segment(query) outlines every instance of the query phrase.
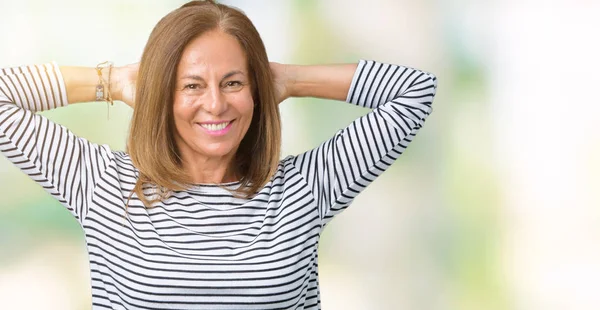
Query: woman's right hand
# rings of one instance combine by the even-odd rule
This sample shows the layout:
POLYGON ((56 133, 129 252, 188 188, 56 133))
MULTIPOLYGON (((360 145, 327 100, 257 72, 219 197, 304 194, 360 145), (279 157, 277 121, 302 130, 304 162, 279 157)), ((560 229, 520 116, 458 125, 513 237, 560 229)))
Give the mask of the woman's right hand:
POLYGON ((136 85, 137 75, 139 67, 139 63, 136 63, 114 68, 113 77, 111 83, 111 87, 113 94, 113 99, 116 100, 122 101, 128 105, 132 108, 134 108, 135 102, 136 85))

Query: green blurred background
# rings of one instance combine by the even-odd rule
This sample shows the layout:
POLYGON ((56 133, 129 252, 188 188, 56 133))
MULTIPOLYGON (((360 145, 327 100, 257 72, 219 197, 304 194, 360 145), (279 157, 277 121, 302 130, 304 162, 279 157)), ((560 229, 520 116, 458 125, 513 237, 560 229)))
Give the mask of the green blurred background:
MULTIPOLYGON (((600 106, 593 90, 597 88, 600 49, 598 39, 600 5, 597 1, 405 0, 344 1, 340 0, 263 0, 255 1, 223 1, 243 9, 255 23, 273 61, 304 64, 355 62, 361 58, 410 66, 435 73, 440 81, 432 115, 402 158, 358 197, 353 205, 327 227, 320 246, 320 278, 323 309, 528 309, 600 309, 600 138, 600 106)), ((89 309, 91 305, 88 262, 82 230, 66 210, 1 156, 0 161, 0 309, 89 309)), ((55 61, 61 65, 93 66, 107 59, 119 65, 138 61, 149 33, 160 18, 186 1, 106 0, 102 1, 42 0, 0 1, 0 67, 55 61)), ((283 155, 296 154, 316 146, 367 110, 337 102, 309 99, 290 99, 281 105, 284 132, 283 155)), ((109 108, 104 103, 89 103, 42 113, 85 138, 123 150, 132 111, 121 102, 109 108)))

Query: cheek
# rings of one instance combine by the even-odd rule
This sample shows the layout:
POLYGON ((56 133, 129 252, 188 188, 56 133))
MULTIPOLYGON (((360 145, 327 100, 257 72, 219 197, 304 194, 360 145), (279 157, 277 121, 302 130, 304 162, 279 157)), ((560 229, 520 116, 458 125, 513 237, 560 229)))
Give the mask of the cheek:
POLYGON ((194 112, 194 107, 189 101, 191 100, 178 96, 174 99, 173 108, 173 116, 176 124, 182 122, 186 122, 193 118, 194 112))
POLYGON ((236 100, 236 109, 248 124, 251 122, 254 111, 254 102, 250 92, 245 92, 244 94, 240 94, 240 95, 236 100))
POLYGON ((240 107, 239 111, 242 117, 243 123, 243 131, 242 136, 245 136, 249 130, 250 126, 251 126, 255 110, 254 108, 254 104, 252 99, 250 96, 250 99, 244 102, 244 104, 240 107))
POLYGON ((172 110, 173 114, 173 121, 174 129, 173 127, 174 135, 184 139, 184 137, 191 137, 193 129, 190 125, 190 122, 193 118, 194 113, 193 106, 188 104, 180 99, 175 99, 174 101, 172 110))

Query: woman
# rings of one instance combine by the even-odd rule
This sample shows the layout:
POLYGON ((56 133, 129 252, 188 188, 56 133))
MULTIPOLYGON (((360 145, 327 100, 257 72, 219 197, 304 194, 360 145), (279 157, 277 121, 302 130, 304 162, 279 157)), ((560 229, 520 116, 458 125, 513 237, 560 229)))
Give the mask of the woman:
POLYGON ((139 65, 105 69, 60 67, 54 64, 4 69, 0 72, 0 151, 62 203, 83 226, 90 256, 93 309, 320 309, 317 251, 320 233, 325 225, 400 155, 429 115, 437 81, 433 75, 409 68, 369 61, 349 65, 297 66, 269 63, 262 41, 248 17, 236 10, 213 2, 193 1, 170 13, 159 22, 151 34, 139 65), (295 95, 341 100, 374 109, 313 150, 279 160, 280 136, 279 102, 295 95), (113 151, 79 137, 33 112, 96 99, 121 100, 135 107, 126 153, 113 151))

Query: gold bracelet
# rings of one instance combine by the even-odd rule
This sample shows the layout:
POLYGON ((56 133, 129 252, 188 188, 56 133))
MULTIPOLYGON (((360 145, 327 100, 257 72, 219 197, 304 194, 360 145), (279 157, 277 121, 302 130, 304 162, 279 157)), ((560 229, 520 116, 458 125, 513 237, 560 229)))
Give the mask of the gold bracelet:
POLYGON ((110 82, 113 63, 109 61, 104 62, 100 63, 95 68, 97 72, 98 78, 98 83, 96 87, 96 101, 105 101, 111 105, 114 104, 111 93, 110 88, 110 82), (102 70, 107 67, 109 71, 108 74, 108 83, 106 83, 102 77, 102 70))

